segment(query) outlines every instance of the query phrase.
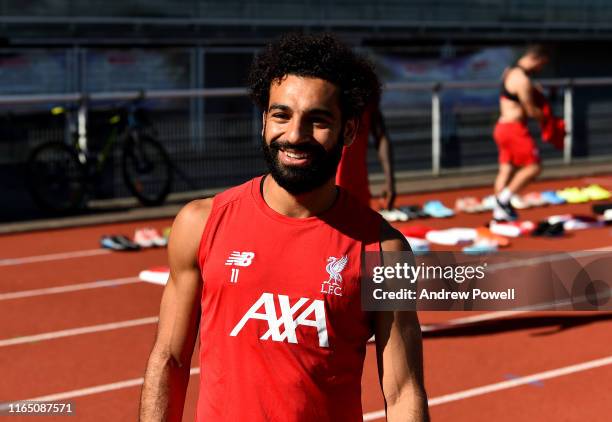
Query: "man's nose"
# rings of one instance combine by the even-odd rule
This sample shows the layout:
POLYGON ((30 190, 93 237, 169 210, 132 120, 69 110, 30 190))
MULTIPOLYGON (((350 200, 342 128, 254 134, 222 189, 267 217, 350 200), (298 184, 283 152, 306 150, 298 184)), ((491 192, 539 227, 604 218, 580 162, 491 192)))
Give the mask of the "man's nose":
POLYGON ((312 136, 312 129, 308 123, 308 120, 301 116, 294 116, 289 122, 287 126, 287 130, 285 135, 288 142, 296 144, 309 141, 312 136))

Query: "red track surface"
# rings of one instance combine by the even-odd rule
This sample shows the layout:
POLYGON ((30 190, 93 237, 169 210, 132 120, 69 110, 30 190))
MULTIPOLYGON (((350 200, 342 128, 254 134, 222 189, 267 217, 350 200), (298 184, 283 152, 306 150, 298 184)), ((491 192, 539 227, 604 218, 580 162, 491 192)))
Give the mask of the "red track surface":
MULTIPOLYGON (((0 366, 2 374, 0 402, 27 399, 107 385, 99 391, 84 391, 72 400, 78 421, 133 421, 137 419, 140 382, 155 333, 155 321, 141 319, 157 316, 162 287, 130 280, 143 268, 166 263, 165 250, 152 250, 134 253, 114 253, 8 265, 2 259, 97 249, 99 236, 110 233, 131 234, 136 227, 146 225, 162 229, 172 222, 167 220, 9 235, 0 238, 0 366), (30 297, 10 298, 5 293, 18 292, 117 279, 129 279, 114 286, 55 293, 44 290, 30 297), (22 339, 26 336, 132 320, 134 326, 109 328, 97 332, 69 333, 49 339, 22 339), (21 339, 21 344, 4 344, 6 339, 21 339)), ((612 356, 612 316, 608 313, 523 313, 516 315, 424 334, 425 377, 428 396, 436 404, 441 396, 612 356)), ((612 379, 612 364, 603 364, 597 367, 431 406, 433 421, 609 421, 612 407, 608 396, 612 379)), ((612 246, 612 237, 609 227, 571 233, 563 239, 520 238, 513 241, 510 250, 581 250, 612 246)), ((363 407, 366 414, 382 410, 384 406, 378 383, 373 345, 369 345, 363 376, 363 407)), ((489 194, 489 188, 400 197, 401 204, 418 203, 435 197, 451 207, 458 196, 489 194)), ((488 220, 489 214, 463 215, 447 220, 422 220, 417 223, 440 227, 476 227, 488 220)), ((524 211, 522 217, 536 220, 552 214, 573 213, 590 214, 590 204, 551 207, 524 211)), ((425 312, 420 314, 421 324, 438 323, 476 314, 452 312, 425 312)), ((193 420, 198 375, 192 375, 183 420, 193 420)), ((586 184, 583 179, 538 183, 534 188, 543 189, 586 184)), ((612 189, 612 177, 602 177, 598 183, 612 189)), ((40 420, 36 418, 18 417, 13 420, 40 420)), ((49 417, 44 420, 65 420, 59 417, 49 417)), ((195 358, 191 367, 199 366, 195 358)))

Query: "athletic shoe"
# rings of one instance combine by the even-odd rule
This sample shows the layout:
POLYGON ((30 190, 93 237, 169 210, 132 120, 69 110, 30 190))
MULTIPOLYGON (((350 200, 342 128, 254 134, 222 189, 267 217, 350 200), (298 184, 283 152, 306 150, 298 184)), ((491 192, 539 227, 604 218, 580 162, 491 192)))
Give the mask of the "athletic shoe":
POLYGON ((140 245, 137 244, 131 241, 130 239, 123 235, 117 235, 112 237, 116 242, 124 246, 126 251, 127 250, 134 251, 139 250, 141 249, 140 245))
POLYGON ((532 192, 525 194, 522 199, 529 207, 538 207, 547 205, 548 203, 543 197, 541 193, 537 192, 532 192))
POLYGON ((603 215, 608 209, 612 209, 612 203, 606 203, 602 204, 593 204, 592 209, 593 213, 603 215))
POLYGON ((119 251, 130 251, 139 250, 140 246, 132 242, 124 236, 111 236, 105 235, 100 238, 100 243, 103 248, 119 251))
POLYGON ((163 247, 167 246, 167 239, 161 235, 160 234, 156 229, 152 228, 148 228, 146 229, 145 229, 148 236, 153 242, 154 246, 159 247, 163 247))
POLYGON ((600 221, 601 221, 606 225, 611 225, 612 223, 612 209, 606 209, 603 213, 602 217, 600 217, 600 221))
POLYGON ((548 223, 548 221, 541 221, 530 235, 534 236, 555 237, 564 236, 564 222, 561 221, 557 223, 553 224, 548 223))
POLYGON ((137 244, 143 248, 150 248, 154 246, 154 244, 153 239, 149 236, 148 229, 136 229, 134 235, 133 241, 137 244))
POLYGON ((144 248, 157 247, 163 247, 167 245, 167 240, 159 234, 157 230, 153 228, 142 228, 136 230, 134 236, 134 242, 144 248))
POLYGON ((496 197, 496 204, 493 210, 493 219, 497 221, 513 221, 517 220, 518 216, 511 203, 503 204, 496 197))
POLYGON ((540 221, 537 225, 533 232, 530 234, 533 236, 543 236, 543 235, 547 229, 548 230, 551 225, 548 221, 540 221))
POLYGON ((546 221, 550 224, 555 224, 561 222, 565 222, 570 220, 574 217, 573 216, 572 214, 565 214, 561 215, 557 215, 549 216, 546 221))
POLYGON ((530 207, 530 206, 521 196, 514 194, 511 198, 510 203, 513 208, 518 209, 526 209, 530 207))
POLYGON ((465 197, 463 198, 458 198, 455 203, 455 211, 459 212, 472 213, 477 213, 483 211, 483 207, 480 201, 475 197, 465 197))
POLYGON ((564 222, 563 227, 565 231, 570 231, 587 229, 600 227, 604 225, 604 221, 596 221, 598 220, 593 221, 589 219, 584 219, 579 216, 564 222))
POLYGON ((418 256, 427 254, 430 250, 430 245, 428 241, 424 239, 405 236, 408 242, 414 255, 418 256))
POLYGON ((399 208, 399 210, 407 215, 409 220, 412 220, 420 218, 427 217, 427 216, 418 205, 411 205, 409 206, 403 206, 399 208))
POLYGON ((588 202, 590 199, 588 194, 584 192, 580 189, 576 187, 571 187, 558 191, 557 190, 557 195, 563 198, 569 203, 581 203, 588 202))
POLYGON ((114 236, 103 235, 100 239, 100 246, 103 248, 118 251, 122 251, 126 250, 126 248, 123 244, 116 241, 113 237, 114 236))
POLYGON ((437 218, 447 218, 453 216, 454 212, 450 209, 446 207, 438 200, 433 200, 425 203, 423 207, 423 211, 432 217, 437 218))
POLYGON ((385 210, 384 209, 379 211, 379 212, 387 222, 395 222, 399 221, 404 222, 409 220, 409 218, 407 214, 397 209, 385 210))
POLYGON ((558 237, 563 236, 565 231, 564 228, 564 223, 560 222, 559 223, 553 224, 552 224, 544 231, 543 235, 546 237, 558 237))
POLYGON ((598 185, 594 184, 582 189, 582 192, 586 194, 592 200, 603 200, 608 199, 612 196, 610 192, 598 185))
POLYGON ((543 191, 541 195, 543 200, 547 203, 551 205, 558 205, 566 203, 566 200, 558 195, 555 191, 543 191))
POLYGON ((487 254, 494 253, 498 251, 498 246, 495 242, 488 240, 480 240, 469 246, 465 246, 462 250, 465 254, 470 255, 482 255, 487 254))
POLYGON ((490 211, 494 210, 497 201, 495 196, 493 195, 489 195, 482 199, 481 205, 484 211, 490 211))

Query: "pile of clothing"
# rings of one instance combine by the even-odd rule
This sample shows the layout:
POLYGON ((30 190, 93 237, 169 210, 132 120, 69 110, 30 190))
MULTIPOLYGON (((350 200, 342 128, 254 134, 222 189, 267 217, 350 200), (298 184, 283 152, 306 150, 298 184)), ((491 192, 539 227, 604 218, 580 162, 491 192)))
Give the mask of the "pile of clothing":
POLYGON ((429 253, 431 244, 446 246, 460 246, 465 254, 483 254, 496 252, 501 248, 509 246, 512 238, 527 236, 538 237, 563 237, 566 232, 601 227, 607 225, 612 225, 612 202, 606 209, 599 204, 594 206, 594 210, 602 215, 597 216, 566 214, 550 216, 538 222, 529 221, 499 222, 493 220, 486 226, 474 228, 462 227, 456 227, 444 229, 436 229, 423 225, 414 225, 400 228, 416 255, 429 253))
MULTIPOLYGON (((555 191, 550 190, 541 192, 531 192, 524 195, 513 195, 510 202, 513 207, 517 209, 524 209, 552 205, 559 205, 567 203, 573 204, 604 200, 611 198, 612 196, 611 192, 596 184, 593 184, 582 188, 576 187, 569 187, 555 191)), ((478 213, 492 210, 495 203, 495 199, 493 195, 489 195, 481 200, 473 196, 458 198, 455 203, 455 211, 469 213, 478 213)))
MULTIPOLYGON (((481 199, 474 196, 456 198, 454 209, 447 207, 439 200, 431 200, 424 203, 422 207, 418 205, 403 206, 389 210, 380 210, 379 213, 389 222, 404 222, 424 218, 448 218, 453 216, 457 213, 479 213, 493 211, 496 202, 495 195, 489 195, 481 199)), ((530 192, 524 195, 513 195, 510 202, 514 208, 521 210, 529 208, 563 204, 568 203, 573 204, 604 200, 612 198, 612 193, 599 185, 593 184, 585 187, 569 187, 555 191, 551 190, 540 192, 530 192)))

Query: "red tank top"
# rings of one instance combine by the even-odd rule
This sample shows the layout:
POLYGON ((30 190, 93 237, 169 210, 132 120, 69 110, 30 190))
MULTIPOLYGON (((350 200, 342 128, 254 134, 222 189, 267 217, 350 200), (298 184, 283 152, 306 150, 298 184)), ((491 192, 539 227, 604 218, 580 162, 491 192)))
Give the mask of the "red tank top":
POLYGON ((353 144, 348 147, 343 148, 342 157, 336 175, 336 184, 344 188, 365 205, 370 207, 371 192, 370 194, 367 166, 367 155, 371 116, 371 110, 369 107, 361 116, 359 127, 353 144))
POLYGON ((262 176, 217 195, 203 233, 198 258, 203 280, 200 332, 200 384, 196 421, 362 421, 361 376, 366 344, 372 333, 371 316, 361 310, 359 277, 363 250, 379 250, 381 218, 378 214, 363 206, 341 189, 334 206, 320 216, 297 219, 278 214, 265 203, 260 191, 262 176))

